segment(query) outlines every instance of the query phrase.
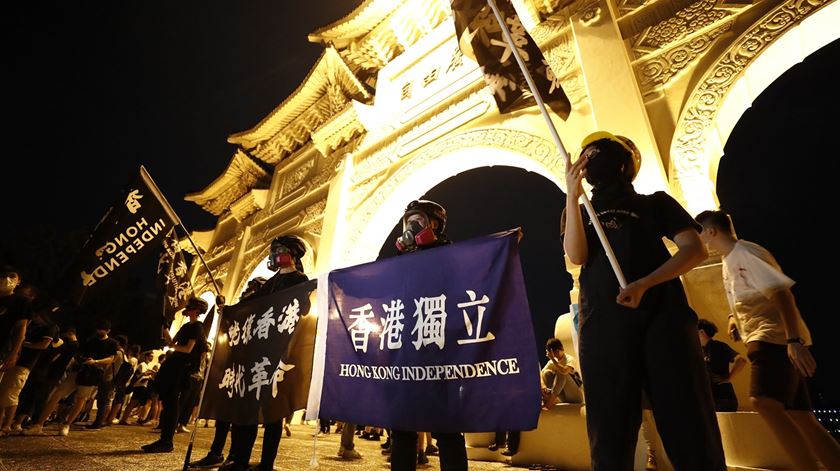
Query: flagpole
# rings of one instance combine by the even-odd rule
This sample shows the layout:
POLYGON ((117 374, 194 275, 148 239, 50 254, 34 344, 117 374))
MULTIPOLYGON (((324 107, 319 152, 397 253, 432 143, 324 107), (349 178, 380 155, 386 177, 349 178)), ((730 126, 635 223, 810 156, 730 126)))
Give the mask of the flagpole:
MULTIPOLYGON (((499 10, 495 0, 487 0, 488 4, 492 9, 506 41, 524 76, 539 108, 545 120, 556 145, 564 159, 566 169, 571 166, 570 157, 563 144, 546 108, 539 91, 518 50, 499 10)), ((596 213, 586 193, 582 192, 581 199, 601 243, 609 260, 611 266, 622 288, 627 287, 627 281, 619 265, 613 250, 607 239, 596 213)))
MULTIPOLYGON (((196 252, 213 284, 217 296, 221 294, 220 288, 201 251, 176 213, 146 170, 141 164, 141 176, 155 195, 162 203, 165 210, 169 216, 182 230, 186 235, 192 246, 196 252)), ((213 305, 219 312, 219 317, 214 335, 209 358, 206 364, 203 382, 197 406, 198 414, 200 413, 212 363, 214 357, 221 324, 222 308, 213 305)), ((191 432, 190 440, 188 446, 185 456, 182 470, 187 471, 197 429, 198 417, 196 423, 191 432)))
POLYGON ((182 230, 186 235, 188 239, 202 263, 212 282, 217 295, 221 295, 221 291, 216 280, 213 276, 211 271, 202 254, 202 252, 192 238, 190 233, 187 229, 156 184, 146 170, 144 166, 140 166, 141 176, 155 195, 161 202, 165 210, 169 216, 182 230))

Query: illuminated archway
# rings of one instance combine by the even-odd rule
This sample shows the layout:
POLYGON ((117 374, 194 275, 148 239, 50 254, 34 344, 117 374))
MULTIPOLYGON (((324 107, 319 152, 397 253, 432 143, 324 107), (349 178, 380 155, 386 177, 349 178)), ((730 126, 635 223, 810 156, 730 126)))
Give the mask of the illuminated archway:
POLYGON ((402 215, 407 203, 419 197, 441 182, 464 171, 481 167, 502 165, 520 168, 540 174, 551 181, 565 192, 564 178, 565 166, 553 143, 537 136, 520 131, 507 129, 482 129, 461 133, 439 140, 410 159, 390 176, 382 186, 353 212, 346 215, 348 237, 339 265, 344 266, 374 261, 395 223, 402 215))
POLYGON ((671 147, 669 178, 676 197, 694 214, 718 206, 716 191, 717 170, 725 143, 738 120, 756 97, 786 71, 812 53, 840 37, 840 31, 835 26, 840 23, 840 2, 825 0, 811 0, 804 2, 789 0, 770 11, 737 39, 707 70, 690 97, 678 121, 671 147))

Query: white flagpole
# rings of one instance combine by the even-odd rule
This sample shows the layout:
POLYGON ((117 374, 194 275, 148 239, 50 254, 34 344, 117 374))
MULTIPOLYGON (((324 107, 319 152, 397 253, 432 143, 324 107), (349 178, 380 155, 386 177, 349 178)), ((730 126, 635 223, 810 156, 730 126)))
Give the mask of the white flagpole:
MULTIPOLYGON (((495 0, 487 0, 488 4, 492 9, 506 41, 526 80, 557 147, 564 159, 566 168, 571 165, 570 157, 563 144, 546 108, 541 96, 514 42, 510 32, 499 10, 495 0)), ((582 193, 581 199, 593 225, 621 287, 625 288, 628 284, 618 263, 613 250, 607 239, 599 220, 591 203, 585 192, 582 193)))

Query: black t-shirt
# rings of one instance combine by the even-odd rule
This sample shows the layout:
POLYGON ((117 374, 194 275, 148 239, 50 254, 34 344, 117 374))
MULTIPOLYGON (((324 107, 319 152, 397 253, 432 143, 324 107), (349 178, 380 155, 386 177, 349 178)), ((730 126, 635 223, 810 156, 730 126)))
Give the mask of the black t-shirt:
POLYGON ((22 296, 15 294, 0 298, 0 358, 4 357, 8 348, 7 342, 11 339, 11 331, 18 321, 23 320, 30 320, 32 315, 28 300, 22 296))
POLYGON ((49 363, 48 368, 47 377, 50 379, 56 379, 61 378, 68 366, 71 360, 77 355, 80 350, 80 345, 78 341, 71 341, 67 339, 64 339, 64 343, 54 351, 58 355, 49 363))
MULTIPOLYGON (((59 329, 55 324, 47 322, 35 321, 30 323, 27 328, 25 342, 36 343, 43 341, 47 337, 51 341, 58 337, 59 329)), ((21 350, 20 356, 16 365, 32 370, 41 355, 50 349, 50 346, 43 350, 29 348, 24 345, 21 350)))
POLYGON ((704 358, 712 383, 715 384, 720 383, 721 378, 726 378, 729 374, 729 364, 733 362, 738 355, 738 353, 725 343, 717 340, 711 339, 703 349, 704 354, 704 358))
POLYGON ((82 351, 83 356, 97 360, 98 360, 110 357, 116 354, 118 347, 117 341, 109 337, 105 339, 101 339, 97 337, 94 337, 86 342, 82 351))
MULTIPOLYGON (((592 204, 628 283, 648 275, 668 260, 671 256, 661 238, 665 237, 672 240, 676 234, 687 229, 701 230, 701 228, 676 200, 663 192, 646 195, 637 194, 630 186, 616 191, 593 194, 592 204)), ((580 305, 581 315, 586 315, 599 308, 610 309, 623 308, 615 302, 619 289, 619 285, 609 261, 587 212, 581 208, 588 247, 588 258, 580 273, 580 305)), ((679 279, 673 279, 653 287, 646 292, 641 301, 639 309, 659 312, 671 308, 688 306, 682 286, 679 279)), ((564 211, 561 232, 565 232, 565 215, 564 211)))
POLYGON ((287 273, 277 273, 268 280, 252 295, 248 299, 250 300, 258 297, 267 295, 304 282, 308 281, 308 277, 304 274, 298 271, 287 273))
POLYGON ((172 341, 177 345, 187 345, 190 340, 196 340, 191 352, 187 353, 175 351, 169 361, 173 360, 177 363, 189 364, 191 371, 197 371, 200 365, 201 357, 206 351, 205 335, 203 325, 201 322, 187 323, 181 326, 172 341))

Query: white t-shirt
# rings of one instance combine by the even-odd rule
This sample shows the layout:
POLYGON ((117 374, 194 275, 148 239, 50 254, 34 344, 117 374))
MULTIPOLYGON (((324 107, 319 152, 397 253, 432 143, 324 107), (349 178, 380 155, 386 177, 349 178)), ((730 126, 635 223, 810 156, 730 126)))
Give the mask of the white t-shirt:
POLYGON ((144 376, 143 374, 152 369, 149 363, 144 362, 140 362, 136 368, 136 372, 139 373, 138 378, 135 382, 134 387, 146 387, 150 378, 149 376, 144 376))
MULTIPOLYGON (((553 361, 549 360, 542 370, 543 381, 546 382, 547 375, 555 377, 566 374, 559 370, 553 361)), ((575 359, 570 355, 564 353, 563 357, 560 359, 559 363, 563 366, 567 366, 573 368, 574 371, 577 371, 575 359)), ((557 394, 561 391, 557 387, 559 382, 555 381, 553 382, 552 393, 557 394)))
MULTIPOLYGON (((730 253, 723 258, 723 280, 730 307, 735 317, 743 342, 758 341, 784 345, 787 339, 781 314, 770 298, 776 291, 792 287, 796 283, 784 274, 774 257, 765 249, 759 245, 748 241, 738 240, 730 253)), ((800 316, 799 321, 799 332, 806 344, 811 344, 810 332, 800 316)))

